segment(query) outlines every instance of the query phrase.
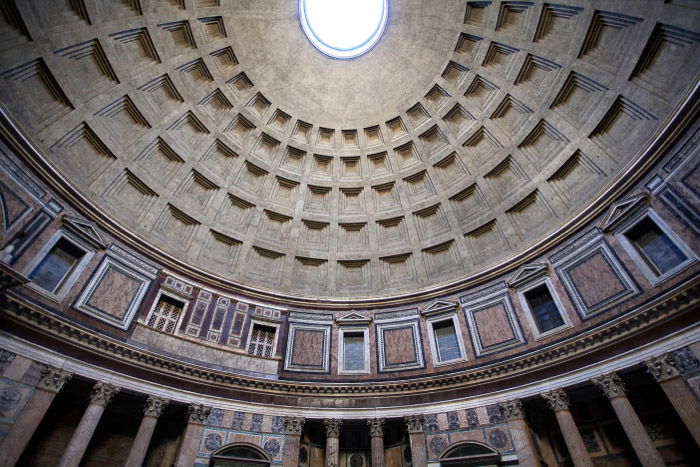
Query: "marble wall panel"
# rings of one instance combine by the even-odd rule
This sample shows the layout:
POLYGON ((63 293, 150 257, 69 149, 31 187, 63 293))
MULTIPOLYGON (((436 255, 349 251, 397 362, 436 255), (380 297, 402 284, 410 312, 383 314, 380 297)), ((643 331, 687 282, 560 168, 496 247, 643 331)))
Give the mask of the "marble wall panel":
POLYGON ((422 346, 417 320, 386 323, 377 323, 376 328, 378 341, 379 367, 379 372, 403 370, 418 368, 422 368, 424 365, 422 346))
POLYGON ((317 372, 327 373, 329 371, 330 351, 330 337, 331 325, 310 324, 295 322, 291 322, 289 329, 289 336, 287 346, 285 362, 285 370, 290 371, 317 372))

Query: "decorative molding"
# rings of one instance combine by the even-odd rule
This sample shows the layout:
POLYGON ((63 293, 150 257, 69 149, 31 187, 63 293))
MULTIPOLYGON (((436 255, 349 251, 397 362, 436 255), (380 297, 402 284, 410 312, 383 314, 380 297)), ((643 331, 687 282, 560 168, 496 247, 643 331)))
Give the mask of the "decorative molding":
POLYGON ((57 393, 61 390, 64 384, 72 378, 73 373, 50 366, 46 366, 41 370, 41 374, 37 388, 57 393))
POLYGON ((167 406, 171 400, 152 395, 149 395, 144 406, 143 412, 145 416, 157 418, 160 417, 167 406))
POLYGON ((670 353, 667 353, 661 356, 654 357, 644 362, 647 367, 648 372, 652 375, 657 382, 662 382, 676 377, 680 375, 674 356, 670 353))
POLYGON ((159 270, 158 268, 145 261, 126 250, 115 244, 110 244, 106 253, 111 256, 118 257, 124 261, 129 263, 137 268, 142 273, 148 276, 152 279, 156 278, 159 270))
POLYGON ((515 399, 499 403, 499 405, 501 412, 506 419, 509 420, 523 419, 525 416, 521 399, 515 399))
POLYGON ((623 223, 643 208, 649 205, 651 198, 648 193, 642 193, 614 202, 610 206, 606 215, 603 220, 601 227, 604 232, 608 232, 616 230, 623 223))
POLYGON ((284 429, 286 435, 293 435, 300 436, 302 433, 303 426, 305 422, 305 418, 301 417, 284 417, 284 429))
POLYGON ((94 222, 67 215, 63 215, 60 219, 63 227, 76 235, 82 240, 97 249, 107 249, 107 244, 100 234, 99 229, 94 222))
POLYGON ((617 397, 622 397, 626 396, 626 389, 623 381, 618 374, 613 372, 597 378, 592 378, 591 382, 598 387, 609 400, 617 397))
POLYGON ((510 288, 517 288, 548 274, 548 265, 544 263, 538 263, 536 264, 525 265, 519 268, 509 281, 507 283, 510 288))
POLYGON ((336 318, 335 321, 339 326, 358 325, 363 325, 367 326, 372 321, 372 317, 367 315, 363 313, 353 311, 336 318))
POLYGON ((289 312, 289 321, 297 320, 302 321, 333 321, 333 315, 329 313, 317 313, 295 312, 289 312))
POLYGON ((569 401, 567 393, 564 389, 559 388, 541 394, 548 404, 551 410, 556 411, 564 410, 568 410, 569 406, 569 401))
POLYGON ((121 389, 120 387, 107 383, 99 381, 92 387, 91 398, 90 404, 106 406, 110 403, 113 398, 121 389))
POLYGON ((338 438, 340 434, 340 430, 343 420, 341 419, 324 419, 323 422, 325 429, 326 436, 329 438, 338 438))
POLYGON ((421 310, 421 314, 427 317, 445 313, 453 312, 457 311, 458 304, 456 301, 448 300, 435 300, 421 310))
POLYGON ((371 438, 372 437, 383 437, 384 431, 385 419, 380 418, 367 419, 367 424, 369 428, 371 438))
POLYGON ((208 407, 201 404, 191 404, 188 408, 187 414, 188 418, 188 424, 197 424, 201 425, 205 424, 210 415, 211 411, 211 407, 208 407))
POLYGON ((404 417, 404 421, 407 427, 409 434, 416 433, 423 433, 425 424, 425 417, 422 415, 413 415, 404 417))

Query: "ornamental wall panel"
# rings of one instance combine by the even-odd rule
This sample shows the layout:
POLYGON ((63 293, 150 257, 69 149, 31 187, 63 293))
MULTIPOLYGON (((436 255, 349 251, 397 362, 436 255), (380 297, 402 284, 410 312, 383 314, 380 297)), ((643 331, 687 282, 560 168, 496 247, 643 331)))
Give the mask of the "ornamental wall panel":
POLYGON ((375 316, 379 366, 379 372, 399 371, 422 368, 424 367, 424 358, 417 314, 417 310, 408 310, 407 312, 379 313, 375 316), (387 321, 380 322, 381 317, 386 317, 387 321), (392 315, 397 317, 392 319, 392 315))
MULTIPOLYGON (((330 365, 331 323, 323 324, 316 322, 290 322, 288 336, 285 364, 285 370, 290 371, 324 373, 328 373, 330 369, 330 365)), ((332 315, 328 314, 328 318, 332 319, 332 315)))

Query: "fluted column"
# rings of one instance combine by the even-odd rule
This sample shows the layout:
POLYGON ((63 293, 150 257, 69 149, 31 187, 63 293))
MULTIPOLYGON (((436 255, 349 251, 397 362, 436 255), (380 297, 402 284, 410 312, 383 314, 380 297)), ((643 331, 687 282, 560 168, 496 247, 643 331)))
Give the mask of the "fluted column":
POLYGON ((79 464, 87 448, 106 406, 111 402, 113 398, 122 388, 103 382, 97 382, 93 387, 90 402, 59 463, 59 467, 77 467, 79 464))
POLYGON ((540 465, 534 443, 528 426, 526 422, 521 400, 516 399, 500 403, 501 412, 506 418, 516 452, 518 456, 519 465, 526 466, 538 466, 540 465))
POLYGON ((541 394, 551 408, 554 412, 572 461, 575 467, 592 467, 593 464, 570 411, 568 397, 566 393, 563 389, 557 389, 541 394))
POLYGON ((14 466, 23 452, 58 392, 62 389, 63 385, 72 377, 72 373, 49 366, 42 369, 39 383, 19 417, 10 429, 0 446, 0 467, 10 467, 14 466))
POLYGON ((342 424, 342 419, 324 419, 323 421, 326 432, 326 450, 325 454, 326 464, 325 462, 326 467, 337 467, 339 460, 339 440, 340 428, 342 424))
POLYGON ((298 463, 300 446, 300 440, 305 420, 303 417, 285 417, 284 421, 285 431, 284 456, 284 467, 297 467, 298 463))
POLYGON ((412 465, 415 467, 427 467, 427 452, 424 431, 424 416, 420 415, 416 415, 414 416, 408 416, 404 417, 404 421, 406 424, 409 435, 412 458, 412 465))
POLYGON ((368 419, 367 423, 369 427, 371 440, 371 463, 372 467, 384 467, 384 444, 383 440, 385 419, 373 418, 375 419, 368 419))
POLYGON ((626 390, 622 379, 615 373, 611 373, 591 380, 595 385, 599 387, 609 400, 640 462, 644 466, 663 466, 665 464, 658 451, 653 444, 647 432, 633 408, 626 395, 626 390))
POLYGON ((696 443, 700 446, 700 405, 689 387, 681 376, 676 366, 676 361, 672 354, 666 354, 659 357, 655 357, 645 362, 649 371, 658 383, 693 437, 696 443))
POLYGON ((144 414, 137 433, 133 442, 126 462, 124 467, 140 467, 144 460, 158 419, 168 404, 169 400, 152 395, 147 398, 144 408, 144 414))
POLYGON ((175 463, 175 467, 191 467, 193 466, 199 441, 203 430, 203 426, 210 414, 212 408, 198 404, 193 404, 188 407, 188 422, 178 454, 175 463))

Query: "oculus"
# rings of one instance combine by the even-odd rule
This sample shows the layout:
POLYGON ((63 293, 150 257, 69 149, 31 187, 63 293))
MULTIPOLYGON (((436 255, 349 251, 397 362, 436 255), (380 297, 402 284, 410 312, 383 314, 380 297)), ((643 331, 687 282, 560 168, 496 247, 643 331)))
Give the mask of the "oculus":
POLYGON ((307 37, 316 48, 325 54, 335 58, 346 59, 357 57, 369 51, 378 41, 385 29, 388 13, 388 0, 299 0, 300 22, 307 37))

